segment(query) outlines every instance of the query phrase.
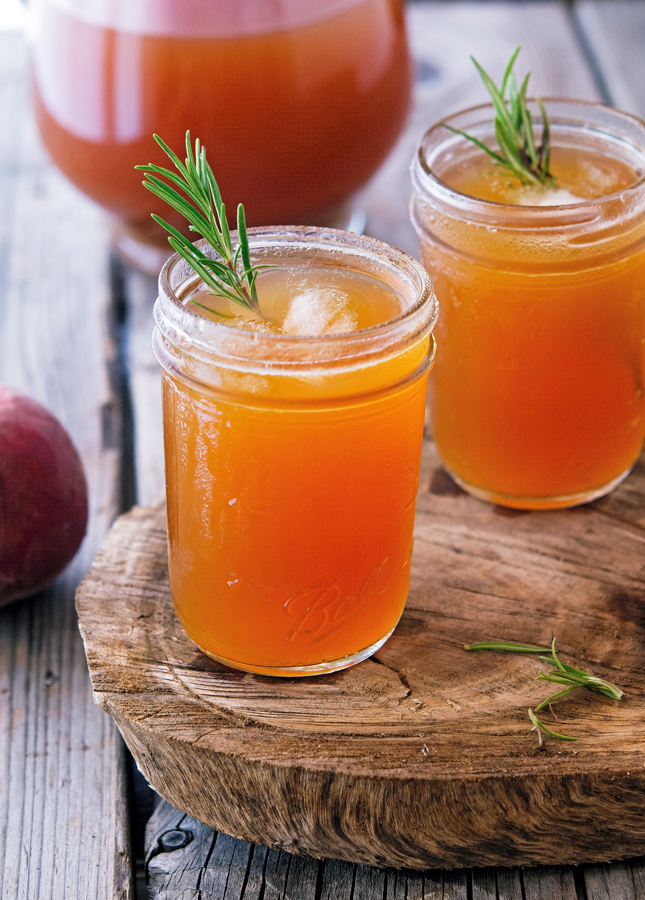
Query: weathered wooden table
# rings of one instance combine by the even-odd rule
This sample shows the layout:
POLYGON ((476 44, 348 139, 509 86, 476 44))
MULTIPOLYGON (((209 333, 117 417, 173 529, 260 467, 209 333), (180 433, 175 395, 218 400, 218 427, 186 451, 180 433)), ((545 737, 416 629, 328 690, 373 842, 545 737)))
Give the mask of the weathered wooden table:
MULTIPOLYGON (((0 893, 6 900, 117 900, 134 897, 245 900, 419 900, 438 897, 471 900, 626 900, 645 897, 644 860, 572 867, 494 868, 415 872, 377 869, 333 860, 322 861, 244 843, 214 831, 161 802, 142 831, 156 799, 135 772, 112 720, 94 706, 74 608, 74 593, 116 515, 134 503, 153 504, 163 489, 157 366, 149 349, 155 283, 110 257, 108 225, 102 214, 63 180, 43 156, 29 111, 26 53, 21 32, 0 32, 0 380, 43 401, 65 424, 81 452, 91 489, 91 520, 87 538, 75 562, 51 590, 0 611, 0 893)), ((645 5, 631 0, 579 0, 575 2, 424 2, 409 6, 410 33, 419 68, 416 103, 408 131, 393 156, 364 193, 368 232, 417 254, 417 242, 407 217, 408 165, 418 134, 440 115, 485 98, 468 54, 497 71, 518 43, 522 45, 522 65, 532 69, 532 88, 540 94, 602 99, 645 116, 645 5)), ((628 530, 645 528, 645 491, 642 467, 613 500, 608 513, 628 530)), ((637 595, 633 621, 645 638, 643 613, 637 595)))

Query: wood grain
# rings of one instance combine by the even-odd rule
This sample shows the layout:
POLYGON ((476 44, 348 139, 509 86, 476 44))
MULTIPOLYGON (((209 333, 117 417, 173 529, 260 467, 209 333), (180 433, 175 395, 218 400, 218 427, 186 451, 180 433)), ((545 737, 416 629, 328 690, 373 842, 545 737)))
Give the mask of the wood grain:
POLYGON ((473 869, 469 872, 425 871, 382 869, 375 872, 369 867, 331 859, 307 861, 310 871, 310 882, 316 877, 319 894, 305 894, 299 883, 286 875, 275 881, 276 866, 287 870, 294 863, 290 855, 232 839, 216 832, 161 801, 147 827, 148 863, 148 888, 150 900, 183 900, 187 897, 198 899, 200 894, 213 900, 259 900, 267 869, 271 884, 272 895, 289 900, 350 900, 354 897, 373 897, 378 900, 529 900, 639 900, 643 895, 643 864, 636 861, 584 867, 578 870, 578 888, 571 867, 473 869), (186 879, 186 849, 160 853, 159 843, 161 836, 178 827, 191 832, 195 841, 201 843, 210 835, 208 858, 202 871, 192 867, 190 879, 186 879), (183 872, 183 888, 170 887, 172 872, 183 872), (294 892, 283 890, 290 884, 294 892))
MULTIPOLYGON (((216 900, 260 900, 268 858, 277 857, 277 864, 289 868, 290 855, 236 840, 217 832, 174 808, 165 801, 161 801, 148 824, 146 833, 149 900, 183 900, 201 895, 216 900), (174 890, 168 886, 173 873, 180 870, 185 873, 186 848, 167 852, 160 851, 160 838, 176 828, 192 832, 195 840, 203 843, 206 836, 210 836, 209 854, 203 869, 191 869, 191 879, 183 881, 184 888, 174 890), (215 853, 218 844, 226 849, 215 853)), ((577 870, 578 885, 571 867, 513 868, 490 868, 451 872, 443 871, 379 870, 378 883, 384 890, 376 894, 377 900, 474 900, 560 900, 636 900, 645 895, 645 865, 641 860, 604 865, 587 865, 577 870)), ((314 900, 351 900, 354 891, 361 895, 376 883, 370 868, 334 859, 309 860, 317 878, 318 890, 314 900)), ((307 900, 295 885, 295 894, 278 895, 293 900, 307 900)), ((275 871, 275 862, 268 872, 275 871)))
POLYGON ((125 265, 123 269, 124 291, 128 306, 128 332, 129 338, 127 346, 129 387, 135 416, 134 445, 134 459, 136 475, 136 493, 138 504, 153 505, 163 497, 165 489, 162 437, 161 390, 161 370, 152 352, 151 340, 154 325, 153 306, 158 293, 156 280, 125 265))
POLYGON ((107 364, 112 352, 106 318, 108 296, 106 288, 107 239, 102 215, 66 184, 43 158, 29 112, 24 41, 19 33, 0 32, 0 379, 43 402, 65 424, 81 454, 90 488, 91 505, 89 533, 74 564, 50 590, 0 610, 0 893, 9 900, 92 898, 111 900, 132 897, 123 744, 111 721, 94 706, 73 603, 75 586, 86 571, 116 511, 118 459, 118 410, 110 387, 107 364))
MULTIPOLYGON (((468 900, 470 879, 466 872, 416 872, 407 870, 379 869, 332 859, 320 860, 292 855, 239 841, 213 830, 175 809, 166 802, 161 802, 150 820, 147 830, 147 843, 150 848, 147 861, 149 897, 153 900, 177 900, 201 896, 221 900, 258 900, 270 897, 276 900, 440 900, 468 900), (188 847, 168 852, 160 851, 160 838, 173 829, 182 829, 192 835, 191 843, 198 845, 189 856, 188 847), (199 854, 209 857, 203 869, 189 868, 186 862, 199 854), (178 881, 170 882, 181 871, 181 888, 178 881)), ((517 900, 522 898, 519 870, 512 870, 519 889, 517 900)), ((504 894, 502 889, 499 900, 514 900, 511 894, 504 894)), ((492 878, 492 885, 496 885, 495 870, 485 870, 492 878)), ((473 893, 473 898, 485 900, 486 894, 473 893)), ((476 891, 476 881, 473 877, 472 886, 476 891)), ((492 900, 499 899, 494 891, 492 900)), ((503 873, 499 883, 505 883, 503 873)))

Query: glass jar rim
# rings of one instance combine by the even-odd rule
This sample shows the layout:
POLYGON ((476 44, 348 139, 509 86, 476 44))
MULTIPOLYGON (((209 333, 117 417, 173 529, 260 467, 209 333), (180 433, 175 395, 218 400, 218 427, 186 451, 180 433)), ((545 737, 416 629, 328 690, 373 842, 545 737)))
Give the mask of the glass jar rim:
MULTIPOLYGON (((559 129, 585 128, 589 133, 596 131, 604 134, 631 151, 633 158, 639 157, 641 161, 639 176, 633 183, 620 190, 598 198, 580 199, 579 202, 548 206, 517 205, 477 198, 453 189, 433 171, 433 163, 447 146, 463 148, 474 145, 451 129, 465 130, 475 126, 488 127, 494 135, 492 114, 494 107, 490 102, 474 105, 446 116, 429 127, 419 140, 410 170, 413 187, 418 196, 432 197, 457 209, 467 210, 484 219, 499 215, 501 210, 537 226, 547 221, 576 217, 583 220, 589 216, 594 216, 599 204, 612 201, 619 195, 641 191, 645 185, 645 122, 637 116, 594 101, 549 97, 540 99, 548 111, 552 134, 559 129)), ((529 98, 528 102, 538 122, 541 118, 536 98, 529 98)))
MULTIPOLYGON (((181 296, 201 279, 179 254, 172 255, 162 269, 159 278, 159 294, 154 310, 156 326, 163 340, 205 361, 209 358, 241 363, 245 368, 254 362, 263 367, 291 368, 339 365, 349 360, 399 352, 401 346, 421 340, 434 326, 438 313, 438 307, 430 277, 421 264, 407 253, 375 238, 329 228, 301 226, 272 226, 247 229, 253 260, 273 257, 287 260, 301 258, 304 253, 341 264, 353 261, 355 269, 369 274, 373 272, 405 299, 404 285, 412 302, 399 315, 380 324, 351 332, 316 336, 267 333, 245 330, 199 314, 187 307, 181 296)), ((204 239, 196 243, 206 255, 217 255, 204 239)))

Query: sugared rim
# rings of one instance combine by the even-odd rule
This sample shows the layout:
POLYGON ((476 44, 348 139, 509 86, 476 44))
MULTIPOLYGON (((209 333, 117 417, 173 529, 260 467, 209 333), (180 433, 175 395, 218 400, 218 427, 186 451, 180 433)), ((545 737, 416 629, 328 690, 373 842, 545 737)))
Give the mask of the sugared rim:
MULTIPOLYGON (((467 127, 488 125, 493 128, 491 114, 494 108, 492 103, 477 104, 454 113, 436 122, 422 135, 412 161, 410 174, 415 190, 421 194, 430 192, 444 200, 484 211, 488 209, 521 210, 523 218, 528 214, 542 219, 584 211, 606 201, 610 201, 619 195, 639 189, 645 184, 645 121, 637 116, 598 102, 554 97, 541 98, 546 108, 551 109, 550 122, 552 127, 585 127, 596 130, 603 127, 608 135, 632 148, 634 154, 643 159, 642 172, 635 182, 620 190, 598 198, 582 199, 578 202, 551 206, 519 205, 481 199, 461 192, 447 185, 432 169, 432 159, 428 162, 427 153, 431 141, 436 141, 433 149, 437 152, 451 139, 455 145, 467 145, 466 139, 452 131, 447 127, 458 121, 486 111, 488 115, 480 121, 469 123, 467 127), (598 112, 617 124, 623 122, 624 132, 633 131, 634 137, 609 129, 609 124, 595 122, 590 118, 575 118, 573 114, 576 109, 598 112), (438 138, 442 130, 452 137, 438 138)), ((529 98, 529 102, 539 112, 534 98, 529 98)))
MULTIPOLYGON (((258 258, 273 256, 301 256, 304 249, 315 251, 317 259, 325 256, 353 261, 354 267, 365 272, 391 276, 384 281, 405 298, 406 294, 415 298, 410 306, 395 317, 382 323, 352 332, 317 336, 264 333, 244 330, 193 312, 178 296, 199 281, 199 277, 178 254, 174 254, 163 267, 159 277, 159 297, 155 310, 156 323, 164 337, 205 353, 220 352, 242 360, 251 347, 253 358, 305 364, 313 359, 331 360, 364 355, 389 344, 393 346, 430 331, 437 319, 438 307, 429 275, 420 263, 408 254, 377 239, 335 229, 303 226, 272 226, 247 229, 253 257, 258 258)), ((196 243, 208 254, 216 255, 205 240, 196 243)))

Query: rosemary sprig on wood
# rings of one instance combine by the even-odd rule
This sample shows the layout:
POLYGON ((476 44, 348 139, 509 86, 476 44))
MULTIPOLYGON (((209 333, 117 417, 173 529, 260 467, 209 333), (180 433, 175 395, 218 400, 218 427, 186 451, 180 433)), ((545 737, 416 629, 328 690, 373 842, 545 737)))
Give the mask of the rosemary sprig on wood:
POLYGON ((561 685, 565 687, 540 702, 535 708, 528 711, 529 717, 538 734, 539 746, 543 745, 543 732, 562 740, 577 740, 577 738, 555 732, 549 729, 535 714, 544 708, 562 699, 572 692, 581 688, 586 688, 616 700, 621 700, 625 693, 612 683, 562 662, 555 650, 555 636, 549 647, 510 641, 501 641, 479 642, 463 646, 467 650, 484 650, 531 654, 539 654, 539 660, 551 666, 547 672, 540 671, 536 679, 561 685))
POLYGON ((197 138, 193 152, 190 133, 186 131, 186 159, 184 164, 158 135, 153 135, 156 141, 173 163, 178 173, 154 164, 135 166, 145 174, 144 186, 187 219, 190 230, 204 237, 218 254, 219 260, 208 257, 176 228, 157 215, 151 217, 169 233, 169 243, 190 265, 213 293, 226 298, 261 316, 256 289, 257 272, 266 266, 252 266, 243 204, 237 206, 238 243, 235 250, 227 221, 225 206, 212 170, 207 161, 205 150, 197 138))
POLYGON ((622 699, 624 693, 621 689, 607 681, 561 662, 555 650, 555 638, 553 638, 550 650, 551 657, 539 656, 540 661, 556 666, 545 673, 541 671, 536 680, 546 681, 566 685, 568 689, 559 692, 541 703, 538 709, 571 691, 584 687, 602 694, 616 700, 622 699))
POLYGON ((513 71, 513 67, 521 48, 517 46, 504 72, 501 84, 498 89, 492 79, 475 59, 471 58, 491 98, 495 110, 494 123, 499 152, 495 151, 475 137, 446 125, 453 132, 459 134, 479 147, 501 167, 512 174, 524 185, 555 184, 554 176, 550 173, 550 126, 545 108, 540 98, 535 98, 542 116, 542 131, 541 142, 537 145, 531 115, 527 103, 527 91, 530 72, 526 74, 519 88, 513 71))
POLYGON ((501 651, 533 654, 549 652, 549 649, 542 646, 510 641, 492 641, 488 642, 479 642, 467 645, 464 645, 464 649, 469 651, 474 650, 480 650, 501 651))
POLYGON ((533 730, 537 731, 538 741, 539 747, 542 747, 544 742, 543 733, 546 733, 558 739, 569 741, 578 741, 577 737, 566 735, 556 732, 549 728, 538 718, 533 710, 529 707, 528 711, 528 715, 534 726, 533 730))

